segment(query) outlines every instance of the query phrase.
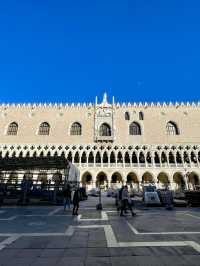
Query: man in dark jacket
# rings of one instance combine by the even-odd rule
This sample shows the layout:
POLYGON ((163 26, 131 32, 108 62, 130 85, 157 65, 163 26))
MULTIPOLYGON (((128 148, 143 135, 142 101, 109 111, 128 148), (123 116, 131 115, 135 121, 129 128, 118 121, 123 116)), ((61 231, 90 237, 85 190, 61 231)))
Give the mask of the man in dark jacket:
POLYGON ((80 200, 80 190, 81 189, 77 188, 74 193, 73 200, 73 213, 71 214, 75 215, 78 215, 79 204, 80 200))

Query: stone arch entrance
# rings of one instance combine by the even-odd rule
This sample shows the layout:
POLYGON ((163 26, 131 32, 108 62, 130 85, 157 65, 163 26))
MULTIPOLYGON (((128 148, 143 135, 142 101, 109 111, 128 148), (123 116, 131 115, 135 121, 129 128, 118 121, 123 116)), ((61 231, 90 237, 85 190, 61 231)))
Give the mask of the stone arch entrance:
POLYGON ((130 186, 130 188, 137 189, 135 190, 139 191, 139 181, 137 176, 134 172, 130 172, 127 176, 127 180, 126 181, 128 186, 130 186))
POLYGON ((107 189, 108 187, 108 181, 107 176, 104 172, 100 172, 100 174, 99 172, 96 178, 96 187, 100 187, 99 186, 103 189, 107 189))
POLYGON ((176 172, 173 176, 173 181, 175 185, 175 190, 178 191, 182 191, 186 188, 186 184, 185 183, 183 174, 179 172, 176 172))
POLYGON ((83 174, 81 179, 81 183, 84 188, 85 186, 87 190, 89 190, 93 187, 92 186, 93 181, 92 183, 92 177, 91 173, 87 171, 88 172, 86 172, 83 174))
POLYGON ((199 177, 195 172, 191 172, 188 176, 188 183, 189 189, 193 190, 197 190, 200 186, 199 177))
POLYGON ((118 172, 116 172, 112 174, 111 179, 111 187, 116 188, 117 188, 121 187, 123 183, 123 179, 121 174, 118 172))
POLYGON ((153 175, 149 172, 145 172, 142 177, 142 183, 145 184, 150 184, 154 183, 153 175))
POLYGON ((159 187, 164 188, 165 188, 170 184, 168 176, 165 172, 162 172, 158 174, 157 178, 159 186, 159 187))

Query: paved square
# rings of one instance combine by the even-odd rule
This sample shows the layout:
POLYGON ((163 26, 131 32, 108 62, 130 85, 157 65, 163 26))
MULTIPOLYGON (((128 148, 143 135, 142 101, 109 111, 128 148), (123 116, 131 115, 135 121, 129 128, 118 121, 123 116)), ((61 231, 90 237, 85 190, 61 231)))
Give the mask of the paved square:
POLYGON ((103 197, 103 211, 101 212, 95 210, 98 199, 89 197, 88 201, 81 202, 79 216, 72 216, 70 211, 63 211, 63 208, 59 206, 51 207, 4 207, 0 209, 0 266, 17 265, 23 266, 26 265, 82 265, 86 266, 91 265, 115 265, 119 266, 124 265, 153 265, 151 266, 162 265, 200 265, 200 210, 197 208, 178 208, 172 211, 167 211, 163 208, 143 208, 138 204, 137 215, 133 218, 128 213, 126 217, 120 217, 114 205, 114 199, 103 197))

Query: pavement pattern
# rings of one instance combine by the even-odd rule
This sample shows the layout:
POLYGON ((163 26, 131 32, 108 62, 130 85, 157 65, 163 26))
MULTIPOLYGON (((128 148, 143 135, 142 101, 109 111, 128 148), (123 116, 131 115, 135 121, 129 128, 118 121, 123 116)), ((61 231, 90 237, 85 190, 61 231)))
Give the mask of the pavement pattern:
POLYGON ((71 216, 71 210, 63 211, 63 206, 45 207, 4 207, 0 208, 0 266, 11 266, 46 265, 51 266, 55 265, 59 266, 67 265, 71 266, 78 265, 90 266, 107 265, 111 266, 115 265, 120 266, 126 265, 151 266, 164 265, 191 266, 196 265, 200 266, 200 208, 177 208, 172 211, 168 211, 161 207, 152 207, 146 208, 141 204, 137 204, 136 212, 137 214, 134 218, 129 214, 124 217, 120 217, 115 207, 113 198, 108 198, 104 195, 102 199, 103 205, 103 211, 97 211, 95 207, 98 202, 98 198, 89 197, 87 201, 81 202, 78 216, 71 216))

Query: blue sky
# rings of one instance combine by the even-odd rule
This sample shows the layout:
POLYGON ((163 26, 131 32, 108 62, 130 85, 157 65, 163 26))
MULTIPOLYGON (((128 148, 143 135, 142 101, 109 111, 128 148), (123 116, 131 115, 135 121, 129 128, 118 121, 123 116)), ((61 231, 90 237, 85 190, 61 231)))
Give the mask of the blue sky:
POLYGON ((196 101, 200 99, 200 1, 188 0, 88 0, 81 1, 77 0, 31 0, 1 0, 0 5, 0 102, 93 102, 96 96, 101 96, 105 90, 110 96, 114 95, 119 102, 146 101, 196 101))

